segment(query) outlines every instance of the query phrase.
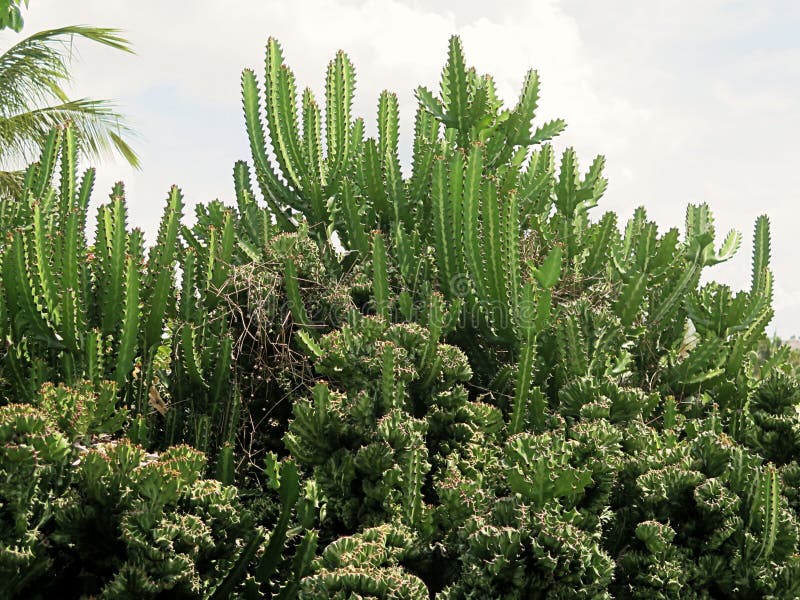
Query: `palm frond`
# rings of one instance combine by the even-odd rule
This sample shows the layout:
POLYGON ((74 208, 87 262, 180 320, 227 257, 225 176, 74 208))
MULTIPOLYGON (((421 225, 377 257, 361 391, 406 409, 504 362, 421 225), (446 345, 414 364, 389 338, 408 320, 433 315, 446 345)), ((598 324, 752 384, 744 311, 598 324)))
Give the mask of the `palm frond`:
POLYGON ((71 122, 79 133, 81 148, 85 155, 91 158, 97 158, 112 149, 119 151, 131 165, 138 168, 139 158, 124 138, 135 137, 135 133, 125 122, 123 117, 114 110, 114 104, 104 100, 79 99, 32 110, 0 119, 0 161, 5 162, 14 157, 24 157, 29 161, 37 152, 41 142, 53 128, 71 122))
POLYGON ((126 140, 135 133, 109 101, 84 99, 70 100, 63 87, 70 79, 69 67, 74 54, 73 42, 78 37, 126 52, 132 52, 129 42, 115 29, 77 25, 37 32, 16 44, 0 55, 0 160, 6 168, 14 167, 33 158, 37 148, 51 128, 70 121, 75 125, 84 153, 94 159, 114 148, 132 165, 139 167, 138 157, 126 140))
POLYGON ((36 33, 19 42, 0 55, 0 114, 6 115, 39 104, 55 101, 66 102, 67 97, 61 86, 70 79, 69 66, 74 53, 74 43, 76 36, 127 52, 132 52, 127 40, 119 35, 119 30, 84 26, 69 26, 36 33))
POLYGON ((19 198, 22 192, 24 179, 24 171, 4 171, 0 170, 0 203, 2 203, 3 199, 12 198, 19 198))
POLYGON ((30 0, 4 0, 0 2, 0 30, 9 28, 16 32, 20 32, 24 24, 24 19, 22 18, 21 7, 23 3, 26 9, 30 0))

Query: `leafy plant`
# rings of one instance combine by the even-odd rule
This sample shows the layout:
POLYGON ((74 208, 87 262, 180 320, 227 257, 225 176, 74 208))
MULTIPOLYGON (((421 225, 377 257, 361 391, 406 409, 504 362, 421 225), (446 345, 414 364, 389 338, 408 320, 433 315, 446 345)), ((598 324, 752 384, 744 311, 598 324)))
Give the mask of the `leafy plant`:
POLYGON ((490 79, 467 67, 459 39, 452 38, 438 93, 419 88, 411 170, 404 176, 399 163, 399 105, 388 91, 379 98, 377 137, 365 138, 364 122, 351 114, 355 72, 341 52, 328 67, 324 112, 307 90, 297 111, 296 82, 275 39, 269 41, 263 90, 252 71, 243 75, 243 101, 260 203, 246 162, 234 165, 235 206, 199 204, 193 226, 182 226, 183 200, 173 188, 155 244, 145 253, 140 232, 127 228, 121 185, 100 212, 93 246, 84 233, 92 172, 77 180, 75 135, 70 127, 52 134, 15 202, 1 202, 0 335, 8 342, 0 355, 4 407, 0 408, 0 570, 6 595, 65 593, 119 597, 430 598, 790 598, 799 595, 800 467, 800 388, 785 350, 764 355, 764 331, 772 316, 769 220, 756 220, 750 289, 736 292, 718 282, 701 283, 705 269, 733 257, 742 239, 735 231, 718 241, 708 205, 689 205, 683 230, 660 231, 641 208, 619 229, 617 214, 592 214, 607 188, 600 156, 583 172, 571 148, 557 160, 548 140, 565 128, 562 121, 533 125, 540 80, 530 71, 516 105, 504 108, 490 79))
MULTIPOLYGON (((0 56, 0 163, 0 198, 7 199, 18 196, 22 190, 25 172, 16 170, 34 157, 52 129, 71 123, 81 142, 81 157, 97 158, 115 149, 132 166, 139 167, 139 158, 128 142, 135 134, 110 101, 85 98, 70 99, 64 88, 71 78, 69 67, 73 42, 82 39, 125 52, 132 52, 128 42, 118 30, 78 25, 63 27, 37 32, 7 48, 0 56)), ((20 1, 3 0, 0 4, 0 30, 7 26, 16 31, 21 31, 20 1)))
POLYGON ((2 0, 0 3, 0 30, 9 28, 16 32, 21 31, 24 23, 22 18, 20 9, 22 4, 28 5, 28 0, 2 0))

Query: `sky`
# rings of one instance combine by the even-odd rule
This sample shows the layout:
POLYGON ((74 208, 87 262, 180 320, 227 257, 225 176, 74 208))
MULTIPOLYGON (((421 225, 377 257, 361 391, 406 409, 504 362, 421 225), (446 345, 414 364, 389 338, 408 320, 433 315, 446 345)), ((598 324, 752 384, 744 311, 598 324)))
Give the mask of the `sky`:
MULTIPOLYGON (((385 88, 398 93, 401 109, 401 145, 408 151, 413 133, 414 89, 420 84, 436 88, 451 34, 461 35, 468 63, 495 77, 502 98, 514 102, 527 69, 536 68, 541 78, 540 122, 562 116, 569 129, 555 142, 559 150, 572 145, 586 167, 598 153, 606 156, 609 187, 595 214, 614 209, 626 220, 640 204, 663 230, 682 225, 687 203, 707 202, 715 214, 718 242, 731 227, 743 232, 744 242, 737 258, 709 270, 708 277, 740 289, 749 285, 752 232, 756 216, 767 213, 771 220, 776 316, 770 329, 785 338, 800 333, 800 282, 796 266, 800 258, 800 143, 800 4, 791 0, 736 1, 724 0, 507 0, 490 4, 482 0, 225 0, 70 0, 31 0, 23 34, 72 23, 121 28, 136 49, 135 57, 85 43, 75 44, 73 97, 113 98, 141 134, 135 145, 142 158, 142 171, 131 170, 120 158, 100 163, 93 202, 105 201, 114 181, 125 181, 131 222, 153 238, 168 189, 177 183, 190 204, 216 199, 233 202, 232 168, 236 159, 250 159, 240 100, 240 73, 249 67, 261 73, 267 37, 277 37, 301 87, 310 86, 320 98, 326 66, 339 48, 347 51, 358 72, 354 113, 365 117, 373 133, 378 93, 385 88)), ((12 44, 16 34, 2 33, 0 49, 12 44)))

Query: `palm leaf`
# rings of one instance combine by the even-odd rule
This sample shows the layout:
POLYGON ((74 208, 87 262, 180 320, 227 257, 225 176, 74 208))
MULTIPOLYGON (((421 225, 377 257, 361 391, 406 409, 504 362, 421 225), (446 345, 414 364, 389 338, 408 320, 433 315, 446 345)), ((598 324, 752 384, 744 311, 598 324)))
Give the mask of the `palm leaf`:
POLYGON ((127 141, 134 136, 134 132, 109 101, 85 99, 69 100, 63 86, 71 80, 69 69, 74 52, 73 45, 76 38, 82 38, 125 52, 132 52, 127 40, 120 35, 118 30, 84 26, 70 26, 38 32, 17 43, 0 55, 0 168, 5 168, 0 175, 0 193, 18 190, 17 177, 12 174, 15 168, 34 159, 37 151, 52 128, 71 122, 80 140, 82 155, 95 159, 115 149, 134 167, 139 167, 139 159, 127 141))
POLYGON ((0 161, 6 162, 13 158, 29 160, 38 149, 50 130, 69 122, 79 134, 81 148, 85 156, 98 158, 113 148, 120 152, 132 166, 139 167, 138 157, 122 136, 134 136, 133 130, 124 123, 124 119, 114 109, 111 103, 101 100, 79 99, 52 106, 35 109, 0 119, 0 161))

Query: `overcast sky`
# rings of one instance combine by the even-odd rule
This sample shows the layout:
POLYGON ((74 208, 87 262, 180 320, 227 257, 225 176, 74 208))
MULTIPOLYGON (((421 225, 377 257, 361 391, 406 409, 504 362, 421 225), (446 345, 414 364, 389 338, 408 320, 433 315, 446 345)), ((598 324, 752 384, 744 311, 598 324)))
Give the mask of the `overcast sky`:
MULTIPOLYGON (((413 91, 418 84, 436 86, 451 33, 461 34, 469 63, 495 76, 502 96, 512 101, 528 68, 538 69, 542 82, 541 119, 564 117, 569 127, 557 146, 575 145, 585 167, 598 152, 607 156, 608 191, 597 211, 614 209, 626 219, 639 204, 664 228, 682 225, 686 203, 709 202, 716 216, 718 239, 732 227, 743 231, 745 242, 736 260, 711 270, 709 275, 738 289, 748 285, 753 222, 762 212, 771 216, 776 287, 774 330, 784 337, 800 333, 800 280, 797 276, 800 178, 800 4, 792 0, 759 1, 513 0, 489 4, 483 0, 341 0, 337 1, 189 0, 31 0, 23 33, 72 23, 123 28, 137 51, 136 57, 79 44, 73 94, 116 99, 143 136, 137 144, 144 170, 137 172, 109 160, 100 166, 94 202, 105 200, 113 180, 126 182, 132 223, 153 235, 169 186, 178 183, 190 203, 215 199, 232 202, 232 163, 249 155, 240 106, 239 79, 243 67, 262 68, 267 36, 278 37, 302 87, 322 88, 326 65, 337 49, 344 49, 355 63, 358 83, 355 110, 373 125, 377 95, 387 88, 399 93, 406 148, 412 135, 413 91)), ((3 33, 0 46, 12 43, 15 34, 3 33)))

